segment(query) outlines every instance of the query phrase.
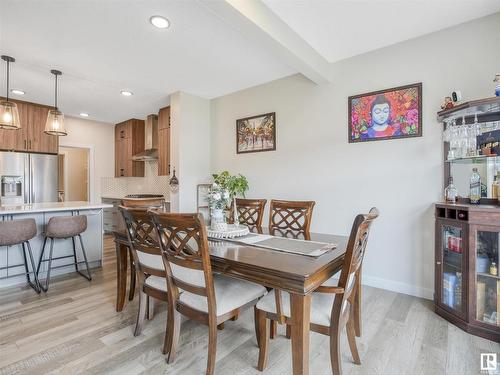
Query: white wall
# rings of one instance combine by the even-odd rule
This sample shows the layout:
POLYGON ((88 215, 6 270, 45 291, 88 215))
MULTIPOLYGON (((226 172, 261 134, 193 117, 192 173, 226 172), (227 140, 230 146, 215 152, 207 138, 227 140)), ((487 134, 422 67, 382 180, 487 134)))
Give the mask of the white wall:
POLYGON ((67 117, 65 122, 68 135, 64 137, 60 137, 60 146, 67 146, 89 148, 90 152, 90 200, 93 202, 101 202, 101 177, 114 177, 114 124, 98 122, 71 117, 67 117))
POLYGON ((433 202, 442 199, 442 125, 437 122, 436 115, 443 98, 455 89, 461 89, 465 99, 493 96, 493 76, 500 68, 500 13, 456 27, 349 59, 332 65, 334 78, 331 84, 317 86, 302 76, 296 75, 212 100, 211 171, 227 170, 247 175, 250 185, 249 197, 312 200, 317 202, 313 218, 312 231, 348 234, 355 215, 377 205, 381 214, 372 231, 364 268, 364 283, 432 299, 434 276, 434 237, 433 202), (423 137, 419 138, 348 144, 347 107, 348 96, 417 82, 423 82, 423 137), (277 112, 277 151, 237 155, 235 141, 235 119, 269 112, 277 112))
POLYGON ((184 92, 176 92, 170 96, 171 118, 171 169, 176 168, 176 175, 179 180, 179 189, 177 193, 170 193, 171 207, 172 212, 196 212, 196 185, 208 181, 210 174, 210 101, 184 92))

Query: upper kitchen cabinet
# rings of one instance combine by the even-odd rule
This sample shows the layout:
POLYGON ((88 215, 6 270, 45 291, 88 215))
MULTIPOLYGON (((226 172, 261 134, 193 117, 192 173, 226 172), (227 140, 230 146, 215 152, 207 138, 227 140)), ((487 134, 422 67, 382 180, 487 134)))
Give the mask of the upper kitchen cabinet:
POLYGON ((165 107, 159 110, 158 117, 158 176, 166 176, 170 174, 170 107, 165 107))
POLYGON ((144 161, 133 161, 132 156, 143 151, 145 147, 145 120, 131 119, 115 125, 115 177, 144 177, 144 161))
POLYGON ((54 154, 58 154, 58 137, 45 134, 44 131, 48 112, 50 108, 46 106, 20 101, 15 101, 18 106, 19 116, 20 117, 21 129, 15 130, 0 129, 0 149, 10 151, 28 152, 54 154))

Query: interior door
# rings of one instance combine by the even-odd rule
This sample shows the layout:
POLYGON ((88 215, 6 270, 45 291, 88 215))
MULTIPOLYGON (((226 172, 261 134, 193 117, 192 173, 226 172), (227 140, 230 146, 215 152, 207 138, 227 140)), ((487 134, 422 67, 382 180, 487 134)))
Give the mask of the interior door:
POLYGON ((37 154, 30 154, 31 190, 31 203, 52 202, 58 202, 58 159, 57 155, 37 154))

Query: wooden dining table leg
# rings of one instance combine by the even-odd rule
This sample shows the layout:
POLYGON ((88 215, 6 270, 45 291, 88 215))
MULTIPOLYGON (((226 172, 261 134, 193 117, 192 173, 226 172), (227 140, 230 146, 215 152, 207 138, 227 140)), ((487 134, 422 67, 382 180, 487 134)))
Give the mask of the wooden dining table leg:
POLYGON ((292 355, 292 361, 293 375, 309 375, 309 351, 310 329, 310 314, 311 294, 303 295, 290 293, 291 303, 291 318, 292 322, 291 327, 292 355))
POLYGON ((127 261, 128 248, 124 245, 120 243, 116 242, 115 245, 116 252, 117 282, 117 292, 116 307, 116 311, 119 312, 123 310, 126 295, 127 261))

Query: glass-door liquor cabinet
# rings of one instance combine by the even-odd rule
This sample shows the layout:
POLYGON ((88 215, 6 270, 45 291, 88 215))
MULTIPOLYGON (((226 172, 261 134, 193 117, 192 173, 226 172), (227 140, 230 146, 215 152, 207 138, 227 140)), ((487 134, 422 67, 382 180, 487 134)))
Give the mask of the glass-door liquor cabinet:
POLYGON ((438 112, 438 119, 444 123, 444 186, 448 186, 451 176, 458 195, 456 203, 438 202, 435 206, 436 229, 435 234, 435 287, 434 300, 436 313, 466 331, 476 335, 500 342, 500 274, 499 270, 500 224, 500 145, 500 98, 496 97, 464 103, 454 108, 438 112), (469 179, 473 170, 481 176, 480 190, 481 198, 478 204, 471 204, 469 197, 469 179))

